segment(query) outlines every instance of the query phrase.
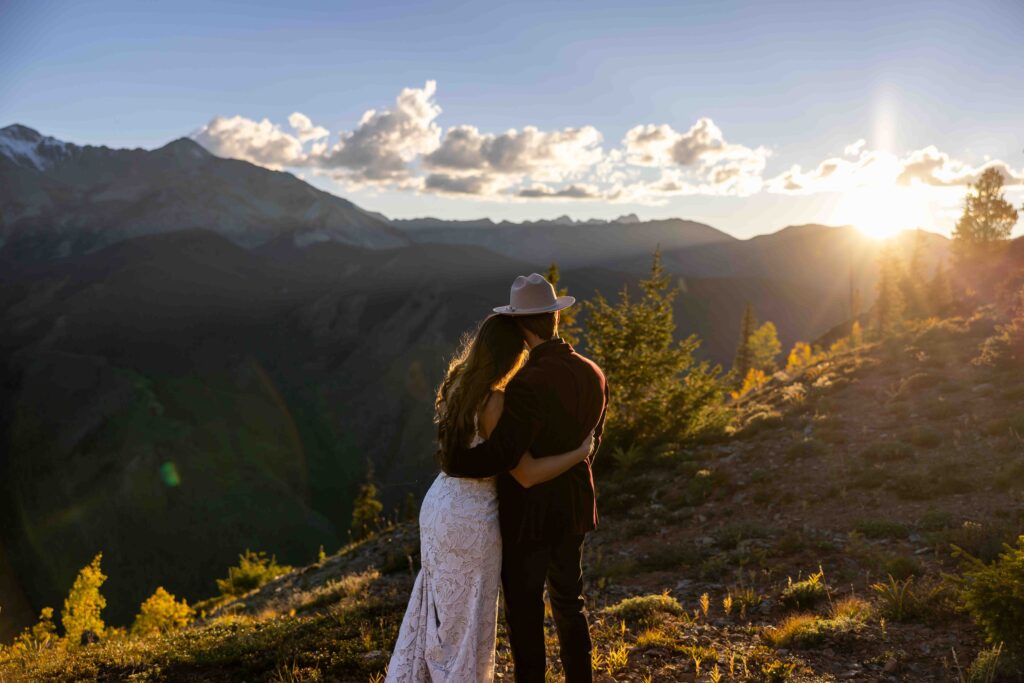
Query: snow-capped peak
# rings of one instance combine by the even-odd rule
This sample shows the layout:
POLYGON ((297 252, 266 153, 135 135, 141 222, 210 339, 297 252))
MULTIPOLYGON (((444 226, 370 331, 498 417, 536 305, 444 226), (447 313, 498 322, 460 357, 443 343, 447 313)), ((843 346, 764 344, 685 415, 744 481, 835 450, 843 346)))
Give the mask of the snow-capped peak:
POLYGON ((0 130, 0 153, 20 165, 30 165, 41 171, 46 170, 52 166, 54 162, 66 158, 70 155, 72 145, 48 136, 43 136, 39 132, 20 124, 13 124, 0 130))

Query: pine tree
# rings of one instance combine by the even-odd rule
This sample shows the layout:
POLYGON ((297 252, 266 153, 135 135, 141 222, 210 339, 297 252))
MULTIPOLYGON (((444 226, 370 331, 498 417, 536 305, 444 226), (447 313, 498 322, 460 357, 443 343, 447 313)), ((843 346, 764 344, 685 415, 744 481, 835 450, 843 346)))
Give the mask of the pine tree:
POLYGON ((918 318, 926 316, 929 311, 925 295, 926 280, 925 267, 925 240, 923 231, 915 229, 910 258, 900 280, 900 288, 906 307, 906 316, 910 318, 918 318))
POLYGON ((857 348, 863 344, 863 333, 861 325, 858 320, 854 320, 851 326, 851 331, 849 337, 849 344, 851 348, 857 348))
POLYGON ((851 319, 856 320, 858 319, 862 311, 862 299, 860 289, 857 288, 852 291, 850 306, 851 314, 851 319))
POLYGON ((107 602, 99 590, 108 577, 102 573, 101 566, 102 553, 98 553, 91 563, 79 572, 65 601, 61 615, 61 620, 67 640, 72 644, 78 644, 84 632, 88 630, 99 636, 103 634, 105 626, 101 614, 107 602))
POLYGON ((380 526, 380 521, 383 510, 383 505, 379 499, 378 491, 374 481, 374 472, 371 462, 367 468, 366 479, 360 487, 359 493, 355 499, 352 516, 351 531, 354 540, 361 540, 376 531, 380 526))
POLYGON ((585 336, 586 347, 592 357, 603 369, 614 397, 608 408, 605 442, 612 446, 630 444, 649 444, 666 440, 683 439, 722 428, 728 416, 723 405, 724 389, 719 377, 720 368, 696 362, 693 355, 700 341, 694 334, 678 343, 674 339, 675 326, 672 303, 678 292, 661 265, 660 251, 655 251, 650 276, 640 283, 641 295, 635 299, 627 286, 621 290, 619 303, 612 305, 598 292, 586 305, 588 320, 585 336))
POLYGON ((748 301, 745 308, 741 325, 740 338, 733 365, 733 374, 736 382, 743 382, 752 367, 754 362, 749 341, 755 330, 757 323, 752 306, 748 301))
POLYGON ((943 262, 939 262, 936 266, 927 288, 927 298, 930 312, 935 313, 941 313, 953 301, 952 288, 949 277, 949 273, 943 262))
POLYGON ((1004 179, 998 169, 990 167, 984 171, 976 182, 970 186, 962 214, 953 233, 953 246, 961 268, 972 269, 982 265, 984 261, 995 253, 1007 242, 1018 217, 1016 209, 1004 199, 1003 188, 1004 179))
POLYGON ((879 261, 879 272, 878 293, 875 309, 876 329, 880 337, 888 337, 898 330, 903 320, 904 310, 904 301, 899 286, 901 279, 899 260, 893 249, 891 244, 887 244, 880 252, 879 261))
POLYGON ((753 368, 757 369, 769 375, 777 370, 776 359, 782 350, 780 342, 778 338, 776 326, 770 321, 766 321, 754 331, 749 340, 749 345, 753 368))
MULTIPOLYGON (((579 343, 581 331, 577 323, 578 306, 571 306, 560 311, 558 329, 560 337, 574 347, 579 343)), ((568 288, 558 286, 560 281, 560 272, 556 263, 552 262, 548 268, 547 279, 555 289, 558 296, 566 296, 569 292, 568 288)))

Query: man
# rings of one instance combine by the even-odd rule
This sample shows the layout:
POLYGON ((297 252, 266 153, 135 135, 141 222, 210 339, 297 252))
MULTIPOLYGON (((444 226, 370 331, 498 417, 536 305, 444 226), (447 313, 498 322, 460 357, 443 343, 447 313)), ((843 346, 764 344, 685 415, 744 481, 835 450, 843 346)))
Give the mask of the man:
POLYGON ((586 683, 592 680, 590 634, 584 607, 582 569, 582 548, 585 534, 597 526, 596 498, 591 467, 592 455, 557 478, 527 489, 506 472, 514 468, 526 450, 538 458, 570 451, 595 429, 594 454, 600 444, 609 392, 603 372, 595 363, 583 357, 557 335, 558 312, 576 302, 573 297, 557 297, 551 284, 539 274, 518 277, 512 285, 509 305, 493 309, 498 314, 514 316, 530 349, 529 360, 506 387, 503 414, 487 441, 475 447, 455 450, 448 473, 454 476, 482 476, 501 467, 506 471, 497 480, 503 548, 502 577, 506 617, 517 682, 542 683, 545 677, 544 611, 543 592, 547 581, 567 683, 586 683))

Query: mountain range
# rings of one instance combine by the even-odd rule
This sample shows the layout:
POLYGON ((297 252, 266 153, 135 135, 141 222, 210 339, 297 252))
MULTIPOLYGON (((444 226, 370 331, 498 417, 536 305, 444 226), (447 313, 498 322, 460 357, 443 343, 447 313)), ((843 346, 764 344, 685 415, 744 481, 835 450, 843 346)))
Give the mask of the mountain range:
MULTIPOLYGON (((657 247, 681 291, 674 304, 679 335, 699 334, 702 358, 729 365, 746 303, 777 325, 784 345, 814 338, 848 317, 851 288, 871 303, 878 245, 851 228, 800 226, 744 241, 703 224, 679 219, 641 221, 629 215, 610 221, 460 222, 435 219, 391 220, 313 187, 292 175, 213 155, 186 137, 154 150, 77 146, 15 124, 0 131, 0 598, 11 629, 29 621, 43 604, 57 604, 78 570, 99 550, 117 591, 109 595, 111 618, 125 622, 157 583, 190 599, 211 593, 210 579, 247 547, 276 553, 283 562, 299 562, 345 541, 354 492, 371 462, 388 508, 425 489, 433 475, 432 395, 457 340, 494 306, 505 302, 512 277, 560 263, 564 284, 583 301, 597 289, 610 297, 645 276, 657 247)), ((946 257, 947 240, 927 233, 925 257, 931 265, 946 257)))

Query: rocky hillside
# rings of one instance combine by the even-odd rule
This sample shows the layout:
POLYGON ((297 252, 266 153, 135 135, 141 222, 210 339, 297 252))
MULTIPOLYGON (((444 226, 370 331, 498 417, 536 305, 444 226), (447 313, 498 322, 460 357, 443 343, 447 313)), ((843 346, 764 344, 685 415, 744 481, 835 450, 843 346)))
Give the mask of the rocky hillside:
MULTIPOLYGON (((631 454, 599 453, 598 483, 602 524, 587 543, 586 570, 596 651, 594 661, 601 681, 961 681, 984 642, 981 631, 958 607, 957 585, 942 578, 963 568, 951 551, 953 544, 986 561, 1024 529, 1024 379, 1018 374, 981 369, 970 363, 994 328, 993 312, 985 310, 970 315, 918 323, 894 340, 836 355, 790 376, 778 374, 767 387, 739 403, 733 436, 718 443, 631 454)), ((8 680, 78 678, 157 680, 376 681, 385 664, 414 574, 418 550, 415 526, 400 526, 281 577, 238 599, 208 602, 198 623, 164 638, 114 638, 67 654, 56 648, 0 670, 8 680)), ((511 680, 508 646, 502 634, 498 652, 500 679, 511 680)), ((559 680, 553 624, 548 624, 553 680, 559 680)))

